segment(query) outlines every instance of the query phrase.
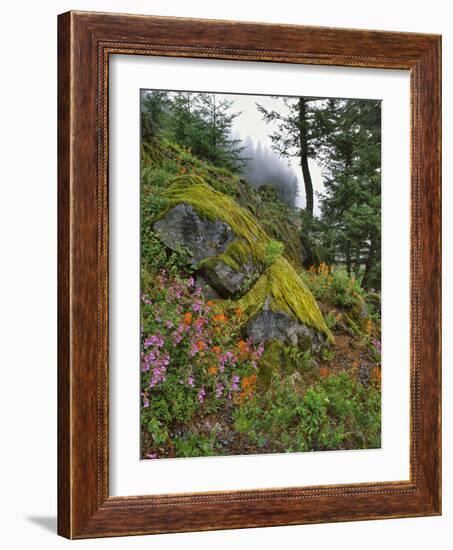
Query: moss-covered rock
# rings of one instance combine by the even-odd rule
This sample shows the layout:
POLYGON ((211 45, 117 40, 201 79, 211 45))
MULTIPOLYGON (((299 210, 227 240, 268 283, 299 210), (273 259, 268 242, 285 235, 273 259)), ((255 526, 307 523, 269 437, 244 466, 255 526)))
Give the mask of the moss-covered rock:
POLYGON ((180 203, 169 210, 164 217, 155 222, 153 227, 160 239, 168 248, 175 250, 179 247, 185 247, 191 254, 192 258, 192 262, 195 268, 202 260, 216 255, 225 251, 229 244, 234 239, 234 235, 229 225, 219 220, 209 220, 198 215, 190 204, 180 203))
POLYGON ((270 387, 273 375, 283 369, 281 368, 288 369, 288 363, 285 359, 284 349, 282 343, 278 341, 273 341, 267 345, 264 353, 259 362, 258 383, 261 389, 268 390, 270 387))
POLYGON ((263 263, 264 259, 266 246, 270 240, 253 215, 247 210, 241 207, 230 197, 215 190, 204 182, 200 176, 184 175, 173 179, 171 185, 165 190, 164 195, 169 205, 160 217, 164 216, 172 206, 182 203, 191 204, 199 214, 212 222, 221 221, 229 226, 238 239, 243 241, 242 246, 230 246, 225 253, 233 259, 242 263, 244 254, 251 255, 257 263, 263 263))
POLYGON ((285 340, 294 345, 296 344, 304 348, 321 346, 326 342, 334 343, 334 339, 324 320, 317 303, 309 289, 286 259, 280 256, 271 266, 267 268, 249 292, 236 302, 235 307, 241 308, 245 313, 248 320, 247 330, 251 335, 263 332, 263 325, 274 326, 270 333, 276 337, 280 333, 279 340, 285 340), (298 325, 293 325, 295 320, 298 325))
POLYGON ((312 294, 290 263, 280 254, 281 248, 273 245, 273 241, 262 228, 250 211, 240 206, 231 198, 215 190, 204 182, 200 176, 184 175, 174 179, 164 194, 167 206, 153 227, 161 228, 161 223, 179 205, 190 206, 197 215, 215 226, 227 227, 225 234, 233 236, 225 241, 227 245, 213 255, 205 255, 198 264, 201 274, 212 283, 215 278, 206 275, 207 270, 217 270, 216 277, 219 273, 218 264, 229 267, 222 272, 232 279, 239 273, 243 276, 231 294, 240 289, 241 295, 233 301, 226 301, 224 306, 242 310, 245 331, 258 340, 284 340, 302 347, 317 347, 326 342, 333 342, 333 337, 325 322, 317 304, 312 294), (269 250, 276 249, 277 253, 269 255, 269 250))

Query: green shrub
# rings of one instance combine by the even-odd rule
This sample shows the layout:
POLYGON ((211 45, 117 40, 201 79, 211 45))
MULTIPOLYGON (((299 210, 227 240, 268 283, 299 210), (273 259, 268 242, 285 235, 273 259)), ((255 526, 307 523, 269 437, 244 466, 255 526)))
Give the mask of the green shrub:
POLYGON ((174 445, 177 457, 191 457, 212 456, 218 454, 220 454, 221 450, 216 440, 216 433, 214 432, 209 436, 205 436, 198 433, 189 431, 187 434, 175 437, 174 441, 174 445))
POLYGON ((266 246, 265 251, 265 264, 270 267, 274 262, 276 258, 282 255, 284 249, 284 245, 280 242, 275 240, 270 240, 266 246))
POLYGON ((352 307, 359 304, 363 299, 364 293, 354 276, 350 276, 345 268, 341 266, 330 267, 325 264, 321 263, 319 267, 312 267, 307 271, 302 271, 301 276, 314 295, 316 299, 324 301, 340 307, 352 307))
POLYGON ((380 389, 374 384, 366 386, 358 382, 350 375, 344 372, 321 379, 306 390, 302 397, 289 380, 274 372, 270 389, 263 395, 248 401, 239 408, 234 410, 235 429, 255 441, 267 439, 272 442, 272 446, 282 452, 366 448, 375 448, 380 446, 380 389))

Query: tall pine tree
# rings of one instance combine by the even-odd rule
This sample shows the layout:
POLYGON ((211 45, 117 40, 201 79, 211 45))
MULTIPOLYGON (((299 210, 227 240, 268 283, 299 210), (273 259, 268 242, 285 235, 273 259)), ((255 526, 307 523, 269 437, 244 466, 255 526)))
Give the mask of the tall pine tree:
POLYGON ((196 111, 199 118, 200 125, 198 132, 200 142, 198 145, 198 154, 215 165, 225 167, 236 171, 242 164, 242 154, 243 148, 241 141, 232 137, 232 130, 234 119, 241 113, 231 111, 234 101, 223 98, 220 94, 209 93, 200 93, 195 96, 196 111))
POLYGON ((165 91, 155 90, 145 90, 141 92, 141 124, 142 140, 148 142, 157 136, 163 129, 166 125, 170 107, 169 93, 165 91))
POLYGON ((379 101, 350 99, 350 100, 333 99, 328 101, 322 113, 324 133, 318 142, 318 160, 323 168, 325 190, 321 202, 322 221, 325 227, 325 239, 327 246, 333 251, 337 261, 344 262, 349 272, 362 277, 362 285, 368 287, 380 287, 381 207, 381 110, 379 101))
POLYGON ((315 141, 317 137, 317 100, 305 97, 282 97, 277 99, 283 103, 284 108, 278 110, 268 109, 257 103, 257 107, 266 123, 277 122, 277 130, 270 134, 274 150, 283 158, 298 158, 303 178, 306 198, 306 211, 313 217, 314 201, 313 185, 309 165, 309 159, 315 157, 316 153, 315 141))

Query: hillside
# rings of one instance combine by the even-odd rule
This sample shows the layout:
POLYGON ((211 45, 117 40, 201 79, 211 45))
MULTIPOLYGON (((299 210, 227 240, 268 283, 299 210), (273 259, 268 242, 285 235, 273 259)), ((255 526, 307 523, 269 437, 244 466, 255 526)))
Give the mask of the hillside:
POLYGON ((375 293, 366 293, 344 269, 317 262, 312 235, 304 234, 302 215, 280 201, 272 188, 253 189, 242 176, 202 160, 167 139, 155 140, 142 147, 142 423, 142 456, 146 458, 352 448, 380 447, 380 316, 375 293))

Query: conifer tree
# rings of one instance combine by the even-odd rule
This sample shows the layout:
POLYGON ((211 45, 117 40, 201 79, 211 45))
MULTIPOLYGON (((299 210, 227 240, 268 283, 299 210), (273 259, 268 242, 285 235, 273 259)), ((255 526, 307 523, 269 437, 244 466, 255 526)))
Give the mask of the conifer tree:
POLYGON ((322 164, 325 188, 321 202, 322 221, 325 227, 325 241, 333 251, 337 260, 344 262, 349 272, 361 277, 363 286, 380 287, 381 206, 381 113, 379 101, 365 100, 344 100, 337 99, 328 101, 322 113, 324 134, 318 143, 318 161, 322 164))
POLYGON ((148 142, 157 136, 163 129, 165 127, 169 112, 169 93, 165 91, 155 90, 144 90, 141 94, 141 124, 142 140, 148 142))
POLYGON ((304 97, 283 97, 278 99, 283 105, 285 109, 270 110, 257 103, 257 107, 267 123, 277 122, 277 130, 270 134, 274 150, 281 156, 285 158, 297 157, 301 168, 304 183, 306 199, 306 211, 313 217, 314 200, 313 185, 309 165, 309 159, 314 158, 316 151, 314 144, 317 134, 316 100, 304 97))
POLYGON ((238 169, 242 164, 242 154, 243 148, 241 141, 232 137, 232 130, 234 119, 241 113, 231 111, 234 101, 223 98, 220 94, 206 93, 200 93, 195 96, 196 113, 199 119, 199 123, 198 134, 199 132, 198 154, 202 157, 218 166, 222 166, 234 170, 238 169))

